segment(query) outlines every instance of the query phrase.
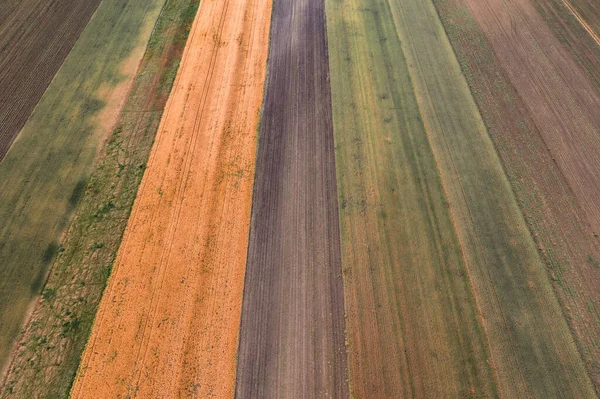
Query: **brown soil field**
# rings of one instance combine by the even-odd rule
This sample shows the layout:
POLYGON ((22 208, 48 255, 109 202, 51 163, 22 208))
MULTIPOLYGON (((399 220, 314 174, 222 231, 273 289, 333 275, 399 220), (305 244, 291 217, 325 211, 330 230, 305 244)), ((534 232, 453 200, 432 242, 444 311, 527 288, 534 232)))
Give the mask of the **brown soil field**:
POLYGON ((600 197, 600 180, 597 173, 600 168, 600 141, 597 136, 597 128, 600 124, 600 92, 574 61, 572 56, 561 44, 532 4, 524 0, 511 0, 500 2, 465 0, 478 24, 486 36, 500 64, 510 80, 539 130, 549 150, 587 216, 587 221, 595 233, 600 231, 600 209, 597 205, 600 197))
POLYGON ((0 160, 3 158, 49 84, 67 56, 99 4, 101 0, 60 0, 56 1, 46 0, 28 0, 20 1, 10 0, 2 4, 0 14, 0 160))
POLYGON ((170 95, 144 177, 106 290, 72 392, 73 398, 156 397, 226 397, 232 395, 235 381, 235 357, 237 348, 250 212, 257 129, 265 74, 271 5, 267 2, 206 0, 202 2, 190 34, 173 90, 170 95))
POLYGON ((324 5, 323 0, 276 0, 274 4, 267 80, 258 148, 250 235, 238 358, 236 396, 240 398, 330 397, 339 398, 348 396, 346 349, 344 345, 344 308, 336 177, 324 5))
MULTIPOLYGON (((533 113, 542 110, 531 105, 531 101, 550 101, 546 98, 533 98, 525 94, 522 87, 513 84, 506 60, 501 60, 490 39, 486 36, 469 11, 464 0, 435 0, 436 6, 495 146, 546 267, 567 319, 597 390, 600 386, 600 342, 596 339, 600 333, 600 316, 597 310, 600 303, 600 294, 598 288, 600 283, 598 239, 594 236, 586 215, 559 164, 555 154, 544 139, 553 133, 542 134, 542 130, 548 126, 536 123, 550 114, 537 115, 535 120, 533 113)), ((589 65, 588 76, 598 77, 597 49, 591 46, 582 47, 585 38, 577 35, 577 27, 568 23, 564 15, 556 12, 552 0, 542 0, 537 3, 557 37, 562 41, 557 50, 566 58, 570 55, 564 50, 583 51, 570 59, 578 62, 581 69, 573 69, 576 76, 589 65)), ((556 46, 555 38, 537 18, 539 25, 531 28, 534 32, 541 31, 556 46)), ((594 83, 590 82, 579 95, 594 95, 594 83)), ((540 80, 549 91, 557 80, 540 80)), ((513 42, 514 49, 507 48, 514 53, 522 52, 521 43, 513 42)), ((529 29, 529 24, 516 24, 517 29, 529 29)), ((560 108, 562 101, 552 105, 560 108)), ((540 71, 532 75, 540 78, 540 71)), ((553 62, 546 59, 546 64, 553 62)))

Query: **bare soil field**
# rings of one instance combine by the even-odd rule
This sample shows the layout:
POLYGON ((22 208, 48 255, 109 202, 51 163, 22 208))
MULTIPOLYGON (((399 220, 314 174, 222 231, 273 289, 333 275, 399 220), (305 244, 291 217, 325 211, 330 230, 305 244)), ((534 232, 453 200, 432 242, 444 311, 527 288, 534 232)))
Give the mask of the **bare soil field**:
POLYGON ((89 336, 94 318, 132 207, 171 87, 174 81, 187 36, 195 15, 199 0, 167 0, 157 22, 126 103, 117 123, 82 194, 71 224, 61 245, 61 249, 50 269, 50 274, 39 301, 36 301, 32 315, 12 354, 7 375, 0 388, 0 398, 59 398, 68 396, 84 348, 89 336))
MULTIPOLYGON (((597 311, 600 301, 600 275, 598 239, 594 235, 587 216, 556 159, 557 155, 544 139, 555 132, 541 131, 550 124, 538 125, 539 120, 551 114, 537 115, 537 121, 533 117, 532 112, 541 113, 540 108, 526 103, 534 101, 515 86, 491 43, 474 20, 464 1, 436 1, 437 7, 488 128, 530 229, 533 235, 578 346, 597 391, 600 387, 600 343, 597 338, 600 333, 600 316, 597 311)), ((580 64, 571 73, 578 75, 589 66, 588 76, 598 78, 598 49, 592 46, 585 47, 586 34, 568 21, 568 17, 547 1, 539 1, 538 6, 560 41, 558 50, 568 57, 567 47, 575 56, 571 57, 580 64), (586 52, 586 47, 595 51, 586 52), (583 63, 583 56, 589 57, 583 63)), ((578 95, 597 97, 597 86, 590 80, 578 95)), ((540 81, 545 83, 546 89, 551 89, 558 79, 547 80, 551 74, 540 81)), ((545 37, 554 38, 540 21, 539 29, 545 37)), ((554 94, 552 106, 561 107, 560 94, 554 94)), ((516 41, 514 53, 522 51, 516 41)), ((529 24, 518 24, 518 29, 525 29, 529 24)), ((529 67, 534 67, 539 64, 534 62, 529 67)), ((547 64, 554 62, 546 59, 547 64)), ((573 128, 568 122, 566 127, 573 128)))
POLYGON ((32 113, 20 134, 0 164, 0 301, 3 305, 0 309, 0 363, 3 365, 32 303, 38 296, 56 254, 62 251, 60 241, 80 200, 100 150, 109 134, 127 95, 164 0, 104 0, 100 5, 32 113))
POLYGON ((271 3, 249 0, 203 0, 191 30, 173 90, 170 95, 120 249, 72 390, 72 398, 157 397, 229 397, 233 395, 236 357, 246 257, 258 123, 266 69, 271 3))
POLYGON ((240 398, 348 397, 346 350, 344 343, 345 325, 335 167, 324 5, 323 0, 276 0, 274 4, 267 81, 258 147, 251 225, 238 358, 236 396, 240 398))
POLYGON ((3 158, 54 76, 67 56, 99 4, 101 0, 60 0, 56 1, 44 0, 8 0, 2 2, 0 13, 0 160, 3 158))

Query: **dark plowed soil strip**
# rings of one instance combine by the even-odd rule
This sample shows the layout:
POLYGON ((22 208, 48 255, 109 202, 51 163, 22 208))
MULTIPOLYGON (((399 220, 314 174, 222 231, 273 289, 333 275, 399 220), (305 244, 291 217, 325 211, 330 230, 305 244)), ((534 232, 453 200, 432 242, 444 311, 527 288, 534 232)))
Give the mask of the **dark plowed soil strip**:
POLYGON ((7 4, 1 4, 0 19, 0 161, 4 157, 10 146, 25 123, 33 109, 76 42, 101 0, 24 0, 19 3, 14 0, 8 0, 7 4))
POLYGON ((311 397, 348 397, 346 353, 344 343, 344 310, 332 120, 324 8, 323 0, 275 0, 272 17, 271 42, 264 104, 258 149, 246 279, 243 303, 237 373, 236 396, 240 398, 311 397))

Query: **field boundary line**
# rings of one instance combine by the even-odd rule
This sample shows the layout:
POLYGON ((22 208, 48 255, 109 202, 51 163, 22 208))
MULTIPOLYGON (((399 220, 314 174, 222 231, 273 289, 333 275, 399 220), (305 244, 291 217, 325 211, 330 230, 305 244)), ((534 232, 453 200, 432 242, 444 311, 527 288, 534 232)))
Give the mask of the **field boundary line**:
POLYGON ((600 37, 598 37, 594 31, 585 20, 581 16, 569 2, 568 0, 561 0, 562 2, 590 35, 595 42, 600 46, 600 37))

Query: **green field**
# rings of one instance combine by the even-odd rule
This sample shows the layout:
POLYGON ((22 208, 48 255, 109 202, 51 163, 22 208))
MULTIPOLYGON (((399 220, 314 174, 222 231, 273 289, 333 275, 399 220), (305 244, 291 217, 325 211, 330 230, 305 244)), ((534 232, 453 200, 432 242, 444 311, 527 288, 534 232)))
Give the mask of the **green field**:
POLYGON ((80 357, 89 335, 97 307, 112 266, 145 166, 181 57, 190 28, 198 6, 199 0, 167 0, 159 16, 138 72, 117 123, 83 191, 69 230, 61 244, 60 254, 56 258, 42 296, 44 300, 37 305, 17 356, 13 360, 9 377, 0 391, 0 397, 66 397, 79 364, 80 357))
POLYGON ((455 233, 436 163, 421 116, 403 49, 387 2, 356 0, 349 2, 327 1, 328 28, 342 243, 352 393, 358 398, 379 397, 468 397, 472 392, 483 397, 497 397, 484 331, 481 324, 458 239, 455 233))
POLYGON ((99 150, 109 131, 102 123, 106 124, 111 119, 102 111, 114 108, 119 99, 108 100, 115 89, 123 90, 131 80, 164 0, 105 0, 99 7, 30 117, 27 123, 0 166, 0 265, 0 301, 3 305, 0 309, 0 364, 4 363, 12 343, 18 333, 28 308, 44 283, 47 272, 57 252, 61 251, 60 239, 86 186, 91 169, 99 150), (126 63, 133 66, 133 71, 123 70, 126 63))
POLYGON ((327 0, 328 31, 346 299, 351 386, 357 398, 378 395, 390 397, 495 397, 501 392, 504 397, 594 397, 593 389, 534 244, 431 0, 400 0, 367 2, 327 0))
MULTIPOLYGON (((546 269, 585 362, 597 390, 600 379, 600 342, 597 338, 600 333, 600 316, 594 304, 599 296, 595 275, 596 259, 600 259, 595 237, 571 189, 547 148, 521 97, 517 95, 514 87, 500 66, 482 31, 469 13, 466 5, 460 0, 434 0, 436 6, 472 91, 477 94, 476 100, 493 142, 501 158, 519 204, 545 263, 546 269)), ((600 64, 594 66, 594 70, 587 69, 600 53, 600 47, 596 47, 593 52, 586 52, 587 47, 572 41, 573 38, 586 39, 587 34, 576 19, 563 6, 564 13, 558 15, 551 12, 557 0, 535 0, 539 11, 565 46, 575 53, 575 59, 581 61, 580 54, 587 53, 590 63, 582 61, 581 66, 597 77, 600 64), (565 17, 566 24, 560 23, 560 17, 565 17)))

